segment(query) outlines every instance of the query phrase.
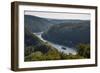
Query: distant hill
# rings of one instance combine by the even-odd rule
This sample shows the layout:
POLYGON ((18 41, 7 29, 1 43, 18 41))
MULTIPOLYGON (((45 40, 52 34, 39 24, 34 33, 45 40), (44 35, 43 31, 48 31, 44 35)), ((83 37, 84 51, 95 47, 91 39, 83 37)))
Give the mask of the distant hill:
POLYGON ((56 19, 44 18, 30 15, 24 15, 24 22, 26 27, 32 32, 41 32, 46 31, 53 25, 61 24, 66 23, 64 24, 68 23, 66 24, 71 23, 75 23, 75 24, 83 22, 82 20, 78 20, 64 19, 56 19))
MULTIPOLYGON (((64 19, 55 19, 45 18, 34 16, 28 15, 24 15, 25 21, 24 19, 25 24, 25 28, 26 26, 28 30, 32 33, 40 32, 44 32, 42 36, 44 39, 52 42, 57 44, 66 45, 71 47, 75 47, 75 45, 77 45, 79 43, 90 43, 90 21, 88 20, 80 20, 64 19)), ((33 41, 32 43, 34 43, 33 41)))
POLYGON ((74 23, 74 21, 66 23, 56 24, 58 25, 53 25, 48 31, 44 32, 44 34, 42 36, 44 39, 52 42, 58 44, 65 45, 71 47, 76 47, 74 46, 80 43, 90 43, 90 22, 88 21, 84 21, 86 20, 79 22, 81 21, 77 21, 77 23, 74 23))
POLYGON ((38 32, 45 31, 50 27, 48 26, 53 25, 46 19, 44 19, 39 17, 28 15, 24 15, 24 22, 26 27, 32 32, 38 32))

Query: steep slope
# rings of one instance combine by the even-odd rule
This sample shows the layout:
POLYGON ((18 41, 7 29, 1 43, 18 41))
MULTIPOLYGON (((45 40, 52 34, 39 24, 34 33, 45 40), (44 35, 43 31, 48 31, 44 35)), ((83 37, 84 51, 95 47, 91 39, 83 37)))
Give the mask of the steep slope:
MULTIPOLYGON (((34 57, 33 57, 35 53, 39 52, 44 55, 47 54, 48 57, 44 58, 47 59, 52 59, 52 58, 57 59, 57 56, 59 56, 59 53, 58 50, 57 50, 53 47, 47 43, 46 43, 41 40, 36 36, 33 34, 25 27, 25 34, 24 38, 25 40, 24 45, 25 43, 24 49, 24 53, 25 59, 23 60, 28 61, 33 61, 37 59, 37 60, 41 60, 39 59, 34 57), (51 56, 54 55, 56 56, 51 56), (49 58, 49 57, 50 57, 50 58, 49 58)), ((40 59, 42 60, 43 60, 45 59, 40 59)), ((40 55, 39 57, 41 57, 40 55)), ((37 53, 37 55, 38 55, 38 54, 37 53)), ((59 57, 59 58, 60 58, 61 57, 59 57)))
POLYGON ((58 50, 47 43, 48 42, 45 43, 42 41, 28 30, 28 29, 25 28, 25 38, 24 36, 25 40, 24 57, 24 61, 26 62, 31 61, 37 61, 52 60, 59 60, 63 59, 61 60, 68 59, 81 59, 85 57, 78 55, 68 55, 58 51, 58 50))
POLYGON ((25 31, 24 38, 25 42, 24 40, 25 44, 25 46, 36 45, 38 45, 42 43, 42 41, 32 33, 25 27, 25 31))
POLYGON ((49 26, 53 25, 46 19, 35 16, 28 15, 24 15, 24 22, 26 27, 32 32, 37 32, 46 31, 49 27, 49 26))
POLYGON ((80 21, 80 20, 75 23, 74 22, 74 21, 66 23, 65 23, 54 25, 47 31, 45 32, 44 33, 42 36, 44 39, 52 42, 58 44, 65 45, 71 47, 75 47, 77 44, 82 43, 90 43, 90 23, 91 22, 87 21, 84 20, 80 22, 80 21))

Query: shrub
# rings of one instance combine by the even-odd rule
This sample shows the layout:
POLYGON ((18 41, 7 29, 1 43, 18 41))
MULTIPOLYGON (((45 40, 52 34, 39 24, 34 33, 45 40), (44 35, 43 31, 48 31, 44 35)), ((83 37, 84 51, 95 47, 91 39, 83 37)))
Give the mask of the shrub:
POLYGON ((77 45, 78 50, 78 54, 81 56, 82 56, 86 58, 90 58, 90 45, 88 44, 81 44, 77 45))

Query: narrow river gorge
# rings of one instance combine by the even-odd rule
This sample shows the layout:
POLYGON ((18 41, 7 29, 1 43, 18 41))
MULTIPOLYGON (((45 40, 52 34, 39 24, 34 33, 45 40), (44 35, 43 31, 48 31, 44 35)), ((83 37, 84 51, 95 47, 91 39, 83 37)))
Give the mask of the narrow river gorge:
POLYGON ((76 49, 74 48, 72 48, 65 46, 57 44, 54 43, 44 39, 42 36, 43 32, 39 32, 37 33, 32 33, 35 35, 41 40, 44 42, 48 42, 51 46, 55 48, 60 52, 62 52, 66 54, 70 54, 70 53, 74 55, 78 54, 77 53, 76 49))

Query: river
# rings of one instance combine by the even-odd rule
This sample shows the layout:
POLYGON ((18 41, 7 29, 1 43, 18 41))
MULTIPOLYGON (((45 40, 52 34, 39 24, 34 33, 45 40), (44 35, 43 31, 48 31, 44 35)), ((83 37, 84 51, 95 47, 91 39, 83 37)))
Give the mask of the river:
POLYGON ((42 36, 43 32, 40 32, 36 33, 32 33, 35 35, 42 40, 42 41, 47 42, 52 46, 58 50, 60 52, 62 52, 66 54, 70 54, 70 53, 74 55, 78 54, 76 53, 78 52, 74 49, 76 48, 72 48, 65 46, 57 44, 55 44, 42 38, 42 36))

